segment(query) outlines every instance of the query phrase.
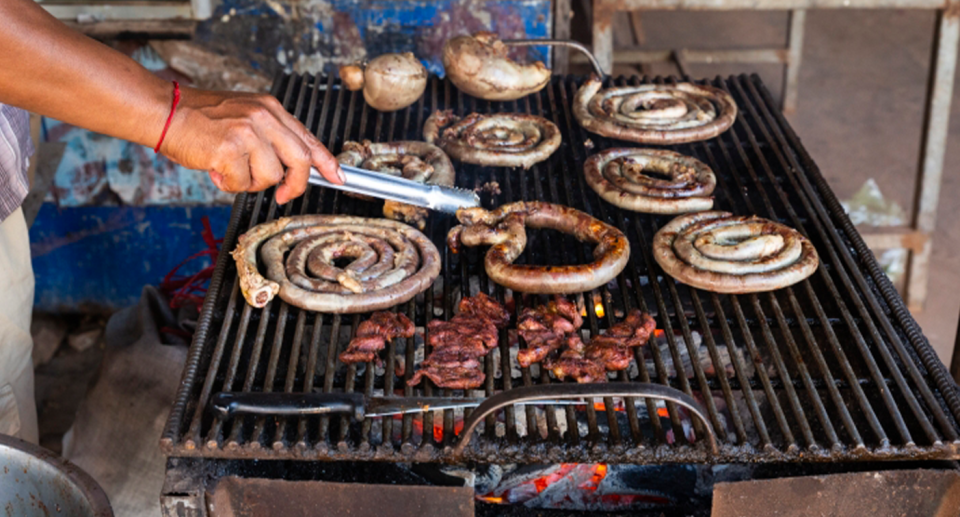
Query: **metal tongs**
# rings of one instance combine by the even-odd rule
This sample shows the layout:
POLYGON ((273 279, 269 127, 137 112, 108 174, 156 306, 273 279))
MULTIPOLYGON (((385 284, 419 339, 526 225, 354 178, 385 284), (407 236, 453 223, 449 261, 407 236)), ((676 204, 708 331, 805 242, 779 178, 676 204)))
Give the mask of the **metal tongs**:
POLYGON ((471 208, 480 206, 480 198, 475 192, 458 188, 420 183, 403 178, 346 165, 340 165, 346 176, 345 184, 340 185, 332 183, 323 178, 315 168, 311 168, 309 180, 310 184, 336 189, 382 199, 396 201, 427 208, 433 210, 454 214, 461 208, 471 208))

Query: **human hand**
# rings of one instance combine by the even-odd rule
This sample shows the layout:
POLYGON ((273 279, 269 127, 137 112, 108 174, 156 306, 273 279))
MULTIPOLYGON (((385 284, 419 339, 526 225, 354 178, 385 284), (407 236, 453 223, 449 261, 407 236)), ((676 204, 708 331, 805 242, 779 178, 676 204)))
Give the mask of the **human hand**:
POLYGON ((343 183, 344 177, 337 160, 321 143, 271 95, 210 91, 181 87, 181 100, 160 152, 175 162, 190 169, 207 170, 215 186, 227 192, 257 192, 282 182, 276 191, 277 204, 283 204, 302 195, 306 188, 310 167, 314 165, 327 180, 338 184, 343 183))

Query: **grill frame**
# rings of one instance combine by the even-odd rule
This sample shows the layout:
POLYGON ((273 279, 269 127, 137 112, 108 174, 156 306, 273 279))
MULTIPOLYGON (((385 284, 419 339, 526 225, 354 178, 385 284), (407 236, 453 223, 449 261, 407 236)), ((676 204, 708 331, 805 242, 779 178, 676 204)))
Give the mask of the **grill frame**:
MULTIPOLYGON (((333 150, 362 133, 384 136, 377 140, 416 139, 429 112, 444 105, 464 114, 474 111, 516 111, 542 113, 560 126, 565 141, 552 159, 525 172, 458 165, 457 186, 472 188, 491 178, 500 181, 504 191, 497 204, 517 199, 543 199, 579 208, 628 232, 634 252, 629 266, 618 279, 615 294, 606 287, 596 290, 606 308, 637 306, 652 311, 666 334, 670 356, 677 365, 681 346, 694 342, 693 333, 699 331, 714 363, 719 363, 717 341, 740 343, 745 359, 760 358, 764 364, 747 380, 745 365, 734 360, 735 376, 709 378, 695 360, 691 379, 684 374, 670 382, 659 347, 650 347, 657 379, 643 366, 634 380, 671 385, 689 394, 700 394, 705 386, 730 406, 739 391, 745 411, 723 413, 712 397, 700 397, 721 441, 720 455, 712 455, 698 431, 694 443, 665 443, 665 427, 682 428, 676 407, 668 403, 669 422, 650 419, 653 438, 645 435, 632 401, 627 400, 627 422, 618 423, 616 412, 585 407, 587 433, 559 435, 554 412, 547 413, 547 438, 517 436, 514 419, 524 412, 506 408, 505 437, 491 436, 492 418, 460 457, 452 454, 454 414, 443 413, 443 439, 412 443, 413 416, 381 424, 383 436, 392 436, 394 425, 400 425, 401 442, 371 440, 371 420, 347 426, 347 418, 245 419, 243 426, 226 424, 205 412, 205 401, 228 378, 233 389, 310 390, 319 376, 325 391, 333 390, 335 375, 298 376, 308 317, 330 322, 329 336, 339 336, 343 324, 355 328, 361 316, 311 315, 276 300, 261 312, 246 305, 238 292, 235 269, 227 252, 220 255, 200 317, 179 390, 160 443, 166 455, 228 458, 480 462, 496 463, 563 462, 661 463, 666 462, 823 461, 960 458, 960 398, 954 383, 823 178, 757 76, 720 77, 708 83, 730 91, 741 111, 733 128, 714 140, 664 148, 695 156, 718 172, 717 208, 775 218, 801 231, 816 243, 823 265, 812 279, 772 294, 729 296, 690 289, 664 277, 649 251, 654 230, 670 219, 626 212, 603 202, 584 183, 580 167, 590 151, 581 144, 588 138, 599 144, 591 151, 625 145, 586 132, 573 120, 571 104, 579 79, 557 76, 542 93, 509 103, 488 103, 460 94, 447 82, 431 77, 426 95, 412 108, 386 115, 366 107, 359 93, 334 90, 337 80, 285 75, 275 80, 273 93, 333 150), (284 358, 295 373, 280 380, 284 358), (550 165, 560 169, 560 181, 549 181, 550 165), (652 269, 657 275, 640 291, 644 277, 652 269), (768 375, 767 361, 778 373, 774 380, 768 375), (336 95, 320 95, 322 85, 336 95), (853 369, 867 370, 869 379, 853 369), (882 382, 888 389, 872 391, 882 382)), ((311 187, 304 198, 278 210, 269 191, 237 196, 222 248, 231 251, 238 236, 254 222, 322 205, 322 212, 377 216, 380 209, 311 187)), ((455 283, 468 286, 480 249, 457 260, 443 247, 443 318, 452 317, 455 283)), ((486 357, 487 392, 540 382, 525 368, 520 379, 493 380, 493 354, 486 357)), ((378 378, 369 367, 361 378, 350 365, 343 388, 371 393, 378 378)), ((316 371, 323 325, 314 325, 303 371, 316 371)), ((427 314, 436 314, 432 296, 421 307, 410 301, 401 308, 421 326, 427 314)), ((396 342, 385 352, 387 388, 404 386, 394 377, 396 342)), ((432 214, 428 234, 436 240, 454 221, 432 214)), ((585 325, 593 334, 613 321, 613 309, 602 320, 590 311, 585 325)), ((502 297, 504 290, 479 274, 479 288, 502 297)), ((509 369, 507 331, 501 332, 501 367, 509 369)), ((431 430, 438 415, 424 414, 421 428, 431 430)), ((427 383, 423 395, 452 395, 451 390, 435 390, 427 383)), ((405 364, 413 365, 413 346, 405 346, 405 364)), ((565 408, 568 426, 576 424, 572 408, 565 408)), ((575 260, 585 260, 584 248, 574 246, 575 260)), ((345 341, 327 354, 328 366, 345 341)), ((570 246, 564 246, 563 261, 571 260, 570 246)), ((640 83, 620 77, 610 83, 640 83)), ((656 407, 647 399, 647 412, 656 414, 656 407)), ((534 408, 527 407, 526 419, 534 419, 534 408)), ((631 380, 621 371, 616 380, 631 380)))

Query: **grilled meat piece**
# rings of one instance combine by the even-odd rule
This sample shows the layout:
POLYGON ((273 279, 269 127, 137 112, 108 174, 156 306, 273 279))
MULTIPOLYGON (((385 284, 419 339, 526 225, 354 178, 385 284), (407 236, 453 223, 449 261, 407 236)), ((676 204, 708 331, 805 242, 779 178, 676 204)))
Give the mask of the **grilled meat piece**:
POLYGON ((414 336, 415 328, 413 322, 402 313, 382 312, 376 312, 370 318, 359 325, 355 336, 350 342, 345 350, 339 356, 340 360, 346 364, 375 361, 379 364, 380 360, 377 353, 385 347, 386 341, 399 337, 409 338, 414 336))
POLYGON ((624 346, 622 341, 617 338, 605 336, 598 336, 588 344, 583 353, 586 359, 592 361, 602 364, 607 371, 619 371, 627 369, 633 356, 633 351, 631 346, 624 346))
POLYGON ((500 303, 486 295, 481 293, 473 297, 463 298, 459 304, 459 314, 448 321, 435 320, 428 323, 427 342, 432 350, 422 363, 421 368, 407 383, 412 386, 418 384, 424 376, 429 377, 438 387, 454 389, 472 389, 481 386, 485 379, 480 359, 498 345, 498 328, 504 328, 509 321, 509 314, 500 303))
POLYGON ((606 382, 606 367, 600 362, 585 358, 582 352, 574 349, 568 349, 563 352, 558 359, 548 358, 544 362, 544 366, 555 374, 558 379, 562 380, 569 376, 581 383, 602 382, 606 382))
POLYGON ((576 332, 582 324, 582 319, 574 304, 565 298, 558 297, 546 305, 535 308, 527 308, 522 311, 518 324, 518 332, 527 344, 527 348, 518 350, 518 361, 521 366, 528 367, 534 363, 542 361, 553 351, 559 349, 563 346, 574 347, 583 346, 579 336, 576 332))
POLYGON ((527 344, 527 348, 518 351, 517 359, 519 364, 523 367, 528 367, 535 363, 543 361, 554 351, 565 347, 569 349, 578 349, 584 346, 579 334, 559 334, 547 331, 541 332, 533 332, 523 333, 521 330, 521 334, 524 338, 527 344))
POLYGON ((450 345, 460 345, 472 347, 474 342, 479 342, 486 349, 491 349, 496 347, 498 343, 498 331, 495 325, 471 315, 458 315, 449 321, 435 320, 428 323, 428 344, 434 349, 440 348, 450 345))
POLYGON ((479 367, 461 367, 445 368, 429 367, 417 371, 411 379, 408 384, 413 385, 418 384, 423 376, 427 377, 440 387, 452 389, 474 389, 482 385, 485 379, 485 375, 479 367))
POLYGON ((612 326, 605 335, 612 337, 623 337, 628 338, 628 342, 625 346, 641 346, 647 342, 650 336, 656 330, 656 323, 652 316, 647 313, 634 309, 629 312, 623 321, 612 326), (640 343, 634 343, 630 340, 640 340, 640 343))
POLYGON ((555 360, 548 358, 543 365, 562 380, 569 376, 581 383, 596 382, 606 382, 606 371, 620 371, 628 368, 633 357, 633 348, 645 345, 656 328, 656 322, 649 314, 633 309, 623 321, 614 325, 604 335, 596 336, 584 347, 569 347, 555 360))
POLYGON ((498 328, 503 328, 509 323, 510 315, 508 311, 496 300, 483 293, 479 293, 475 296, 462 298, 458 305, 459 312, 458 316, 471 315, 475 316, 481 320, 491 323, 498 328))

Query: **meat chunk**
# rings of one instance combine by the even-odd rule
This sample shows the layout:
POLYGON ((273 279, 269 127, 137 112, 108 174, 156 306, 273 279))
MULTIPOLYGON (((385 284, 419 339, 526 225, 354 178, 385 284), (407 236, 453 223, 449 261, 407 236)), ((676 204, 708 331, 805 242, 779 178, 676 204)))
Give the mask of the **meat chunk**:
POLYGON ((567 349, 556 359, 549 358, 544 362, 544 366, 553 372, 558 379, 562 380, 569 376, 581 383, 602 382, 606 382, 606 369, 602 363, 585 358, 581 350, 567 349))
POLYGON ((580 339, 576 332, 582 324, 582 319, 574 304, 565 298, 557 297, 546 305, 533 308, 527 308, 522 311, 518 324, 518 334, 526 341, 527 348, 518 350, 518 361, 521 366, 528 367, 533 364, 542 361, 552 352, 559 349, 566 344, 574 347, 580 339))
POLYGON ((612 326, 605 334, 593 337, 585 347, 570 347, 561 354, 559 358, 545 361, 544 366, 553 372, 561 380, 571 377, 582 383, 606 381, 606 372, 624 370, 628 368, 634 354, 633 348, 645 345, 656 328, 656 321, 648 314, 635 309, 631 311, 623 321, 612 326))
POLYGON ((435 320, 428 324, 428 344, 434 349, 446 346, 450 344, 461 344, 465 346, 474 346, 472 342, 479 342, 486 349, 491 349, 496 347, 498 343, 498 332, 497 327, 490 323, 469 315, 464 317, 458 316, 449 321, 435 320))
POLYGON ((554 351, 565 347, 569 349, 579 349, 584 346, 580 337, 578 334, 558 334, 550 332, 540 332, 524 337, 528 347, 518 351, 517 359, 519 364, 524 367, 528 367, 535 363, 543 361, 554 351))
POLYGON ((509 323, 510 315, 508 311, 496 300, 483 293, 479 293, 475 296, 462 298, 458 305, 460 315, 471 315, 476 316, 479 320, 488 322, 499 328, 503 328, 509 323))
POLYGON ((382 312, 376 312, 370 318, 359 325, 355 336, 350 342, 345 350, 339 356, 340 360, 346 364, 375 361, 380 364, 378 352, 384 348, 387 341, 400 337, 411 338, 415 333, 415 327, 412 321, 402 313, 382 312))
POLYGON ((429 378, 435 384, 440 387, 451 389, 474 389, 482 385, 485 379, 485 375, 480 368, 466 367, 442 368, 428 367, 417 371, 408 383, 412 385, 418 384, 424 376, 429 378))
POLYGON ((416 385, 425 377, 430 378, 438 387, 454 389, 472 389, 481 386, 486 378, 482 368, 482 358, 498 345, 498 329, 505 327, 509 320, 509 312, 497 301, 481 293, 473 297, 462 298, 458 306, 460 313, 448 321, 435 320, 428 324, 427 343, 432 350, 421 365, 421 369, 408 381, 408 385, 416 385))

